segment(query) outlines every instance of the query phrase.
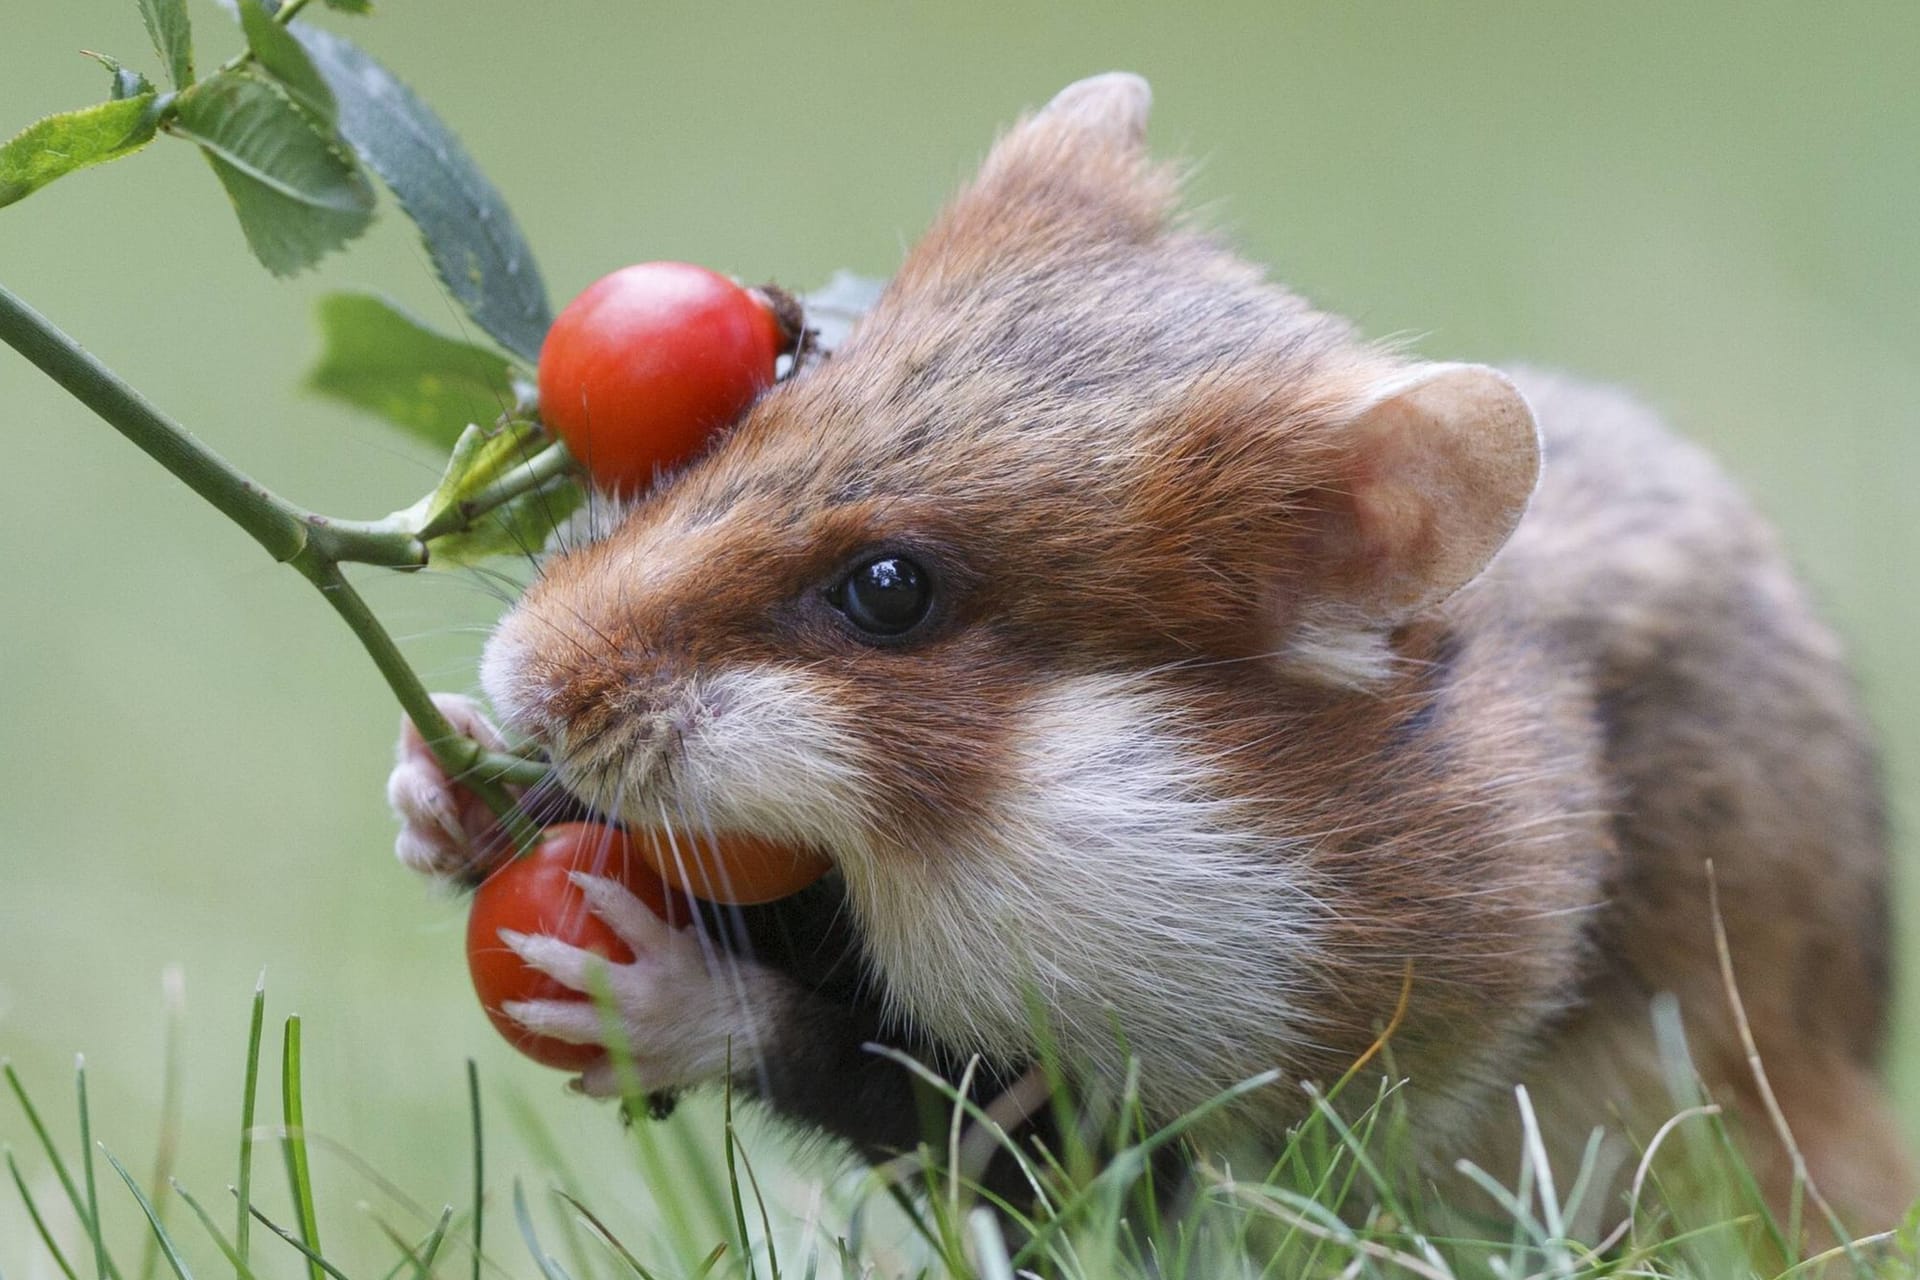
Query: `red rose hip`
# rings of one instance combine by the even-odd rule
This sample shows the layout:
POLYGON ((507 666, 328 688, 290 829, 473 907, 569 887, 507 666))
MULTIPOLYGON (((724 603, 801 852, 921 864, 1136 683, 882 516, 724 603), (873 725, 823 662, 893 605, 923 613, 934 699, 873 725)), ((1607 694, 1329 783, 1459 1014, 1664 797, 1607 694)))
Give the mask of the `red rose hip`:
POLYGON ((713 433, 730 424, 774 381, 776 359, 786 342, 781 323, 766 299, 705 268, 685 263, 655 262, 626 267, 597 280, 563 309, 546 336, 537 369, 542 418, 601 486, 631 497, 645 490, 657 473, 697 454, 713 433))
POLYGON ((533 1034, 501 1011, 506 1003, 537 1000, 583 1000, 587 998, 530 967, 499 938, 499 930, 550 935, 603 956, 616 965, 631 962, 635 956, 604 922, 592 914, 570 875, 578 871, 617 880, 659 916, 683 924, 691 918, 683 902, 669 908, 670 892, 620 829, 596 823, 567 823, 548 828, 536 849, 507 863, 477 889, 468 915, 467 950, 470 973, 485 1012, 497 1030, 522 1053, 545 1065, 579 1071, 599 1060, 605 1050, 598 1044, 575 1044, 533 1034))

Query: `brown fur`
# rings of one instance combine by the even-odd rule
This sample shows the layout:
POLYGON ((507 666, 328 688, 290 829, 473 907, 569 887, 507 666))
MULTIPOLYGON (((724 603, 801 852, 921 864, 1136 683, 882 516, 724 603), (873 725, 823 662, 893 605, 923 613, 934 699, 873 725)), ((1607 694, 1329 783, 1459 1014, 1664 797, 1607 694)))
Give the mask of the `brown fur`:
MULTIPOLYGON (((1815 619, 1765 526, 1712 465, 1625 399, 1543 374, 1518 377, 1545 433, 1544 478, 1529 513, 1484 574, 1446 601, 1462 538, 1483 537, 1469 573, 1509 531, 1474 495, 1524 493, 1534 462, 1460 435, 1456 498, 1375 499, 1436 422, 1417 414, 1377 459, 1362 440, 1372 395, 1410 369, 1173 217, 1176 176, 1144 157, 1135 111, 1118 88, 1020 124, 923 239, 843 351, 778 388, 711 452, 651 495, 612 536, 555 559, 496 641, 491 688, 521 728, 548 737, 588 798, 635 820, 657 819, 687 740, 729 713, 696 690, 711 672, 771 669, 801 682, 840 763, 859 781, 812 807, 702 793, 697 803, 761 834, 822 844, 840 862, 872 974, 898 1021, 965 1055, 915 986, 913 930, 938 930, 940 895, 994 881, 1000 825, 1029 760, 1016 731, 1038 699, 1078 678, 1128 677, 1180 712, 1169 731, 1207 771, 1206 791, 1310 899, 1312 946, 1263 958, 1206 946, 1206 919, 1170 922, 1193 935, 1195 972, 1283 984, 1301 1035, 1274 1041, 1238 1007, 1218 1011, 1219 1041, 1149 1103, 1170 1112, 1271 1064, 1295 1078, 1335 1078, 1377 1035, 1412 964, 1413 1002, 1394 1049, 1413 1081, 1428 1149, 1506 1163, 1514 1082, 1530 1081, 1568 1160, 1596 1123, 1645 1139, 1673 1107, 1656 1070, 1647 1000, 1677 994, 1701 1072, 1739 1118, 1771 1196, 1784 1203, 1786 1169, 1737 1049, 1712 947, 1704 864, 1716 865, 1739 979, 1788 1116, 1825 1186, 1859 1229, 1889 1227, 1915 1186, 1874 1072, 1886 1007, 1885 836, 1871 755, 1833 636, 1815 619), (863 552, 881 546, 920 557, 940 579, 940 612, 911 644, 874 648, 841 626, 820 595, 863 552), (1368 678, 1343 678, 1302 647, 1310 625, 1339 645, 1376 644, 1387 661, 1368 678)), ((1298 1117, 1299 1091, 1262 1092, 1243 1114, 1268 1134, 1298 1117)), ((1037 941, 1053 926, 1039 914, 1018 925, 1037 941)))

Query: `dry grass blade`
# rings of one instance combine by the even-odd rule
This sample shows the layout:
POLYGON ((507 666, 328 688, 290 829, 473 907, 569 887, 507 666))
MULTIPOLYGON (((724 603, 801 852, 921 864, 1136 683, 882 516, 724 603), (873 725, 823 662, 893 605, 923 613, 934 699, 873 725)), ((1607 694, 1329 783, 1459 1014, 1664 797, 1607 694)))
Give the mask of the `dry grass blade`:
POLYGON ((632 1253, 595 1214, 577 1199, 562 1189, 556 1188, 551 1193, 575 1210, 592 1231, 642 1280, 657 1280, 657 1276, 637 1260, 632 1253))
MULTIPOLYGON (((1790 1157, 1795 1181, 1819 1209, 1844 1253, 1858 1265, 1848 1232, 1838 1215, 1812 1178, 1806 1161, 1768 1078, 1734 973, 1730 944, 1721 910, 1717 879, 1710 859, 1706 864, 1711 920, 1723 985, 1752 1077, 1771 1124, 1790 1157)), ((1801 1244, 1796 1239, 1792 1244, 1796 1252, 1801 1244)))

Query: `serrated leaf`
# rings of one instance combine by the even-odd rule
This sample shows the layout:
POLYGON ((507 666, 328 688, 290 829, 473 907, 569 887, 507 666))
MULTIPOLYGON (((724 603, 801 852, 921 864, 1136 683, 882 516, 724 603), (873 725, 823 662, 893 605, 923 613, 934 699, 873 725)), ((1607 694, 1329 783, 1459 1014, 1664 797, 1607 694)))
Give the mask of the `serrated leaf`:
POLYGON ((843 343, 857 320, 873 307, 886 288, 886 281, 841 270, 835 272, 826 285, 804 295, 801 299, 807 326, 816 331, 818 346, 830 352, 843 343))
POLYGON ((173 130, 199 144, 230 196, 250 247, 265 266, 277 275, 293 274, 362 233, 371 222, 375 194, 356 164, 280 84, 246 71, 231 71, 203 82, 180 97, 173 130))
POLYGON ((174 87, 183 89, 194 83, 191 24, 185 7, 185 0, 138 0, 142 18, 156 50, 167 68, 174 87))
POLYGON ((365 293, 335 293, 320 299, 318 310, 325 348, 307 383, 311 390, 375 414, 441 449, 451 448, 469 424, 492 422, 515 402, 512 374, 504 358, 492 351, 439 334, 384 298, 365 293))
POLYGON ((261 68, 270 73, 299 105, 330 129, 337 123, 337 108, 333 94, 300 43, 285 26, 274 20, 261 0, 238 0, 239 15, 249 48, 261 68))
POLYGON ((0 207, 13 203, 52 181, 78 169, 130 154, 154 138, 157 113, 151 111, 157 95, 149 92, 43 118, 0 146, 0 207))
POLYGON ((455 135, 403 82, 348 40, 303 23, 292 30, 330 86, 339 104, 339 131, 391 190, 420 231, 441 281, 479 327, 509 351, 534 362, 553 316, 534 255, 501 196, 469 157, 455 135))

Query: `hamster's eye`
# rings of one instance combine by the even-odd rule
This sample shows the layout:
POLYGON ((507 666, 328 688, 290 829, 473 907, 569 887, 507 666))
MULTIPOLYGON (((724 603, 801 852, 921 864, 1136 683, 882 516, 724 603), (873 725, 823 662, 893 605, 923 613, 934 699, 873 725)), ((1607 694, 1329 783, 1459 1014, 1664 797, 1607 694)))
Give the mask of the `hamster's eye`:
POLYGON ((858 629, 876 637, 896 638, 911 630, 929 614, 933 594, 930 576, 914 561, 895 555, 882 555, 858 565, 828 597, 858 629))

